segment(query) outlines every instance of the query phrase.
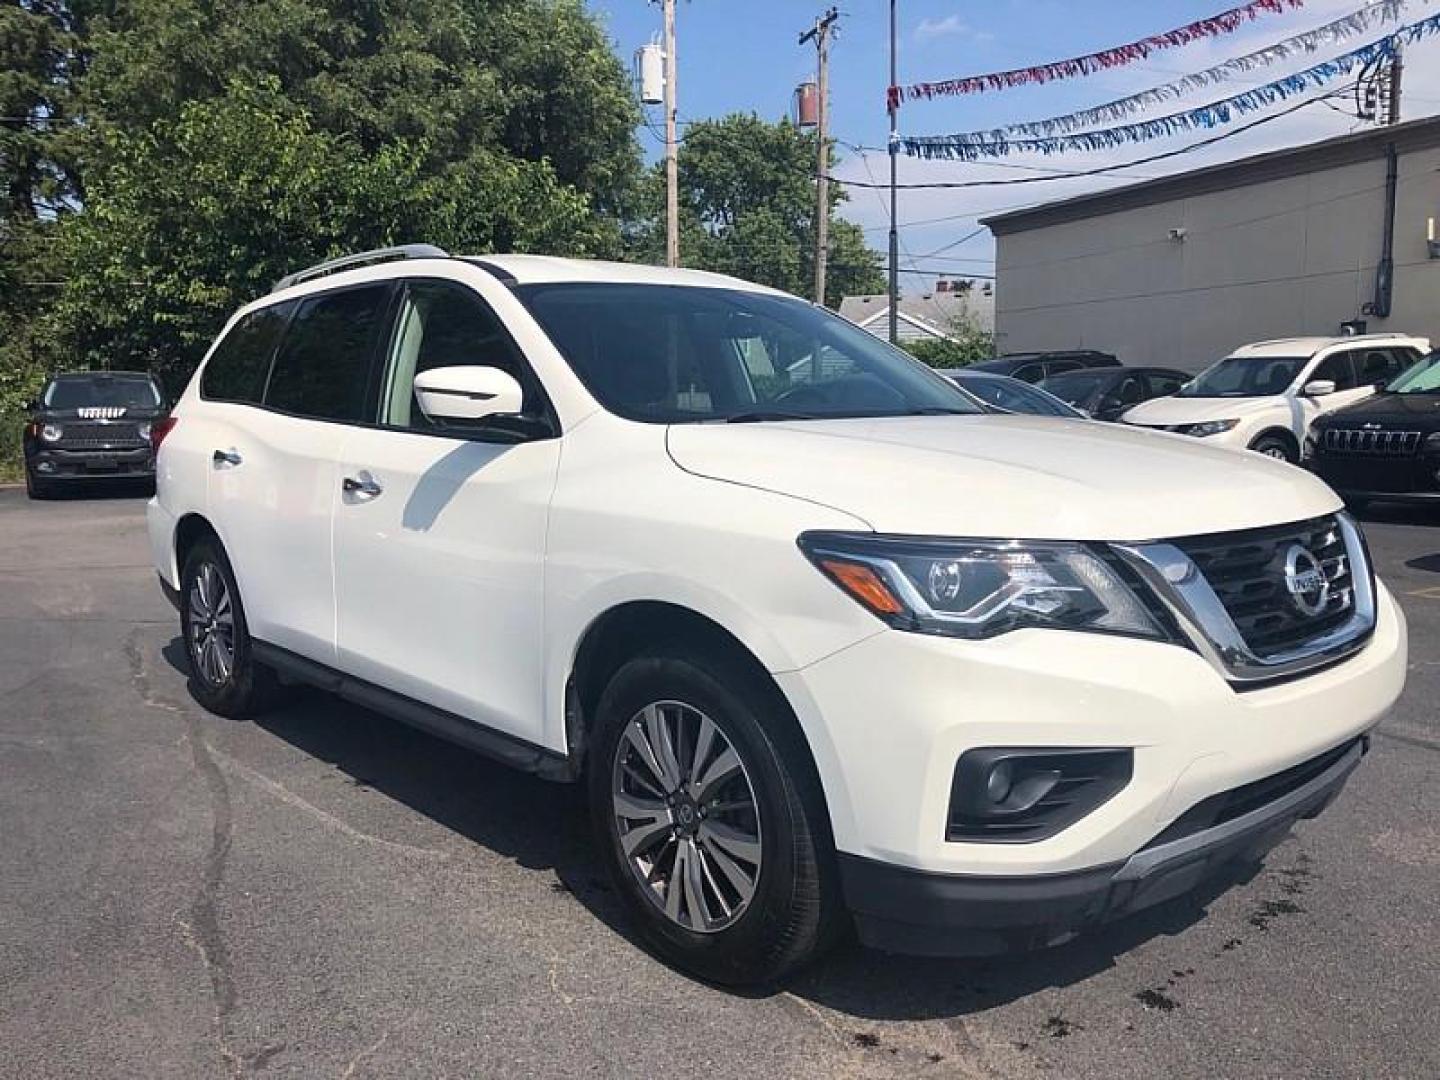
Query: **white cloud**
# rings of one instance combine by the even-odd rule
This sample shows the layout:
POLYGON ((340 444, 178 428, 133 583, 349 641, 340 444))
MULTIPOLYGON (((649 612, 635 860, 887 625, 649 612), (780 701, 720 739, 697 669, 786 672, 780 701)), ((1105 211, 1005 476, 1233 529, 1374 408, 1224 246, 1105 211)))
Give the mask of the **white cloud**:
POLYGON ((917 42, 926 43, 947 37, 962 37, 977 41, 986 41, 993 40, 993 34, 977 31, 954 13, 943 18, 923 18, 916 26, 913 33, 914 38, 917 42))

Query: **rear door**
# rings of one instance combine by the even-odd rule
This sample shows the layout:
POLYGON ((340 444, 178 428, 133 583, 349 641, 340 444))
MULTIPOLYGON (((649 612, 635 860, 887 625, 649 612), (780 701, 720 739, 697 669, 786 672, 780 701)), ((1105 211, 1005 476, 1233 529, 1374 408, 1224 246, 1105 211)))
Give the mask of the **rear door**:
POLYGON ((332 477, 329 496, 335 507, 334 535, 339 667, 362 679, 531 742, 540 742, 544 683, 543 570, 546 526, 562 448, 557 427, 536 377, 478 287, 440 278, 405 281, 388 343, 376 425, 352 430, 343 448, 341 471, 332 477), (496 366, 513 374, 525 389, 524 412, 549 425, 550 437, 497 423, 487 429, 449 430, 427 421, 412 392, 417 372, 462 365, 496 366))
POLYGON ((302 298, 295 306, 261 393, 262 408, 246 408, 243 418, 208 447, 211 509, 236 573, 253 636, 326 664, 335 663, 335 611, 330 539, 331 518, 338 481, 338 453, 350 425, 373 414, 376 343, 390 297, 390 285, 379 283, 327 291, 302 298))
POLYGON ((1330 354, 1306 377, 1301 387, 1302 392, 1305 383, 1323 380, 1333 381, 1335 388, 1335 393, 1319 398, 1300 398, 1307 422, 1312 422, 1317 416, 1332 412, 1372 395, 1374 391, 1372 385, 1359 383, 1359 373, 1366 350, 1346 350, 1330 354))

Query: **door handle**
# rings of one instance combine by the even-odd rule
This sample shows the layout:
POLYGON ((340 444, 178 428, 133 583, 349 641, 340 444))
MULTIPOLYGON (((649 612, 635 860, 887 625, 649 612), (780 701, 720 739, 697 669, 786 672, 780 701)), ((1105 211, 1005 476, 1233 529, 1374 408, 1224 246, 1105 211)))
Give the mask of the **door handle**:
POLYGON ((342 479, 342 489, 345 494, 350 495, 360 500, 367 500, 372 499, 382 494, 383 488, 368 471, 362 471, 356 477, 347 476, 342 479))
POLYGON ((227 450, 217 449, 213 451, 212 460, 216 466, 226 465, 233 466, 237 466, 241 464, 243 459, 239 453, 234 448, 227 450))

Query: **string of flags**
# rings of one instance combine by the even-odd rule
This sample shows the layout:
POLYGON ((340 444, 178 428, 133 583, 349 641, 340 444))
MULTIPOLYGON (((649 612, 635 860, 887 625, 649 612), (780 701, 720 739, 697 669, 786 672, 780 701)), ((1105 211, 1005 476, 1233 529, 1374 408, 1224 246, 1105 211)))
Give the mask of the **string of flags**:
POLYGON ((1199 107, 1137 123, 1086 131, 1072 130, 1083 125, 1080 113, 1039 122, 1032 126, 1047 134, 1025 138, 1010 138, 1002 131, 997 139, 992 132, 901 138, 906 155, 928 159, 973 160, 1029 151, 1047 155, 1070 150, 1093 151, 1227 124, 1236 118, 1323 85, 1340 76, 1392 58, 1400 44, 1412 44, 1440 34, 1440 13, 1401 28, 1391 35, 1281 79, 1199 107))
POLYGON ((1249 22, 1270 14, 1279 14, 1302 7, 1304 0, 1250 0, 1242 5, 1169 31, 1095 53, 1036 66, 933 82, 923 82, 906 87, 892 86, 888 91, 891 107, 898 107, 903 97, 915 99, 970 94, 1082 76, 1132 63, 1161 50, 1180 47, 1199 40, 1233 32, 1249 22))
POLYGON ((1398 19, 1410 0, 1379 0, 1358 11, 1310 31, 1287 38, 1264 48, 1159 86, 1100 105, 1053 118, 951 136, 952 140, 985 143, 1036 137, 1040 138, 1104 124, 1183 96, 1188 93, 1297 56, 1312 54, 1323 47, 1341 42, 1398 19))

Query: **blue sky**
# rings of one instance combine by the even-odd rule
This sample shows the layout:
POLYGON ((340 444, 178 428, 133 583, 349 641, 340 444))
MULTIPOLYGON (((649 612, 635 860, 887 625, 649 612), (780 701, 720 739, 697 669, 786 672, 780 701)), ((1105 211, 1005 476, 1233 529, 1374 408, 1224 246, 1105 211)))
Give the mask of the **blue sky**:
MULTIPOLYGON (((900 80, 902 84, 1041 63, 1117 45, 1216 13, 1241 0, 1117 0, 1113 2, 1068 2, 1057 0, 899 0, 900 80)), ((827 5, 816 0, 678 0, 679 107, 682 118, 714 117, 741 110, 774 119, 786 114, 794 85, 814 76, 814 48, 797 44, 797 37, 827 5)), ((902 230, 902 266, 950 274, 991 272, 994 245, 986 232, 958 245, 984 213, 1048 200, 1353 130, 1357 121, 1318 105, 1196 154, 1115 177, 964 191, 902 192, 900 220, 918 223, 902 230)), ((1333 20, 1365 5, 1368 0, 1308 0, 1299 11, 1263 17, 1235 34, 1150 56, 1145 62, 1079 79, 991 94, 905 104, 900 124, 904 134, 941 134, 1057 115, 1142 90, 1333 20)), ((840 34, 832 49, 832 133, 846 142, 875 147, 885 145, 888 3, 884 0, 840 1, 840 34)), ((660 31, 660 8, 646 0, 587 0, 625 58, 660 31)), ((1440 46, 1428 43, 1413 50, 1407 67, 1405 119, 1440 112, 1440 46)), ((1019 166, 1078 169, 1131 160, 1195 141, 1194 134, 1092 154, 1006 158, 1019 166)), ((1009 165, 919 162, 901 158, 902 181, 923 182, 1038 175, 1009 165)), ((855 189, 843 213, 863 226, 876 249, 885 247, 885 202, 874 192, 855 189)), ((836 175, 856 180, 884 179, 889 165, 883 152, 863 153, 843 148, 836 175)), ((1292 61, 1189 96, 1185 106, 1220 98, 1316 61, 1292 61)), ((1440 11, 1440 0, 1411 0, 1403 19, 1408 22, 1440 11)), ((1317 54, 1316 60, 1347 51, 1381 34, 1379 30, 1317 54)), ((649 153, 658 152, 657 139, 642 129, 640 136, 649 153)), ((906 288, 919 288, 926 279, 909 274, 906 288)))

